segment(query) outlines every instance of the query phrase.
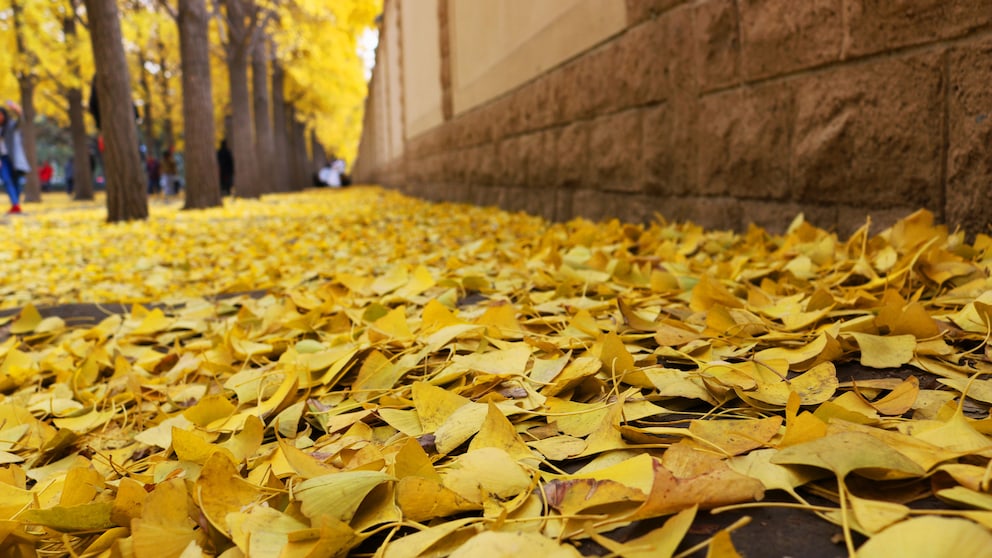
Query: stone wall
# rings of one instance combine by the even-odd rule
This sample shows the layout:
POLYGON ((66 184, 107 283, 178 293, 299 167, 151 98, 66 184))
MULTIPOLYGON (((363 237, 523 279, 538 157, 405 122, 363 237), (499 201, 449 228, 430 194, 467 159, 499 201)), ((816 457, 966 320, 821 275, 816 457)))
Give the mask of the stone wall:
MULTIPOLYGON (((867 213, 881 227, 922 206, 935 212, 941 221, 987 233, 992 212, 992 0, 626 0, 627 25, 621 32, 497 98, 457 115, 446 105, 443 124, 406 139, 402 155, 387 161, 367 155, 372 139, 364 138, 357 169, 360 180, 376 182, 428 199, 461 201, 525 211, 561 221, 576 216, 646 221, 658 214, 669 220, 691 220, 708 227, 743 229, 752 222, 781 231, 799 211, 816 224, 847 234, 864 223, 867 213)), ((450 99, 449 40, 441 36, 441 87, 450 99)), ((439 30, 448 34, 446 0, 439 0, 439 30)))

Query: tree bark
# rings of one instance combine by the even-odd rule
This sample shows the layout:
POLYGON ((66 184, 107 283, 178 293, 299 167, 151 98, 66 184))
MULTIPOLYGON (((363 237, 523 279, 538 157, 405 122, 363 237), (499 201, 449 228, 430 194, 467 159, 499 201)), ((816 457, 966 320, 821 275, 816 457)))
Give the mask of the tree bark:
POLYGON ((231 104, 232 134, 229 139, 231 146, 235 166, 234 181, 234 191, 239 197, 256 198, 261 196, 261 186, 258 176, 251 116, 251 102, 248 85, 248 59, 251 31, 247 26, 245 20, 250 8, 254 8, 252 0, 225 0, 230 35, 227 46, 230 100, 231 104))
POLYGON ((157 141, 154 135, 154 113, 152 89, 148 73, 144 68, 147 61, 143 52, 139 50, 138 55, 139 68, 141 68, 139 82, 144 100, 143 128, 144 142, 148 154, 153 155, 158 153, 158 148, 157 141))
MULTIPOLYGON (((160 150, 158 154, 160 158, 165 151, 174 147, 174 135, 173 122, 171 117, 172 113, 171 96, 169 88, 169 80, 167 76, 167 63, 164 54, 160 54, 158 62, 160 70, 158 73, 159 85, 161 92, 163 102, 162 111, 162 138, 159 144, 160 150)), ((160 53, 165 53, 165 45, 159 41, 158 48, 160 53)))
POLYGON ((219 181, 219 173, 214 146, 215 133, 208 39, 208 18, 204 0, 178 0, 178 21, 182 67, 184 131, 185 135, 185 159, 186 195, 184 209, 200 209, 222 205, 219 181))
POLYGON ((36 131, 34 124, 36 113, 33 100, 36 79, 32 76, 18 80, 21 96, 21 103, 22 113, 20 121, 20 128, 25 155, 32 170, 27 173, 24 194, 24 202, 41 202, 40 180, 37 171, 36 131))
POLYGON ((85 0, 90 27, 91 41, 96 70, 97 92, 99 99, 102 131, 105 146, 104 155, 107 184, 107 222, 115 222, 147 218, 148 214, 145 174, 143 170, 138 149, 138 136, 136 123, 134 118, 129 71, 122 43, 122 36, 116 0, 85 0))
POLYGON ((297 120, 295 108, 291 106, 289 110, 290 144, 291 178, 290 191, 302 191, 310 182, 310 177, 307 171, 307 152, 305 132, 305 125, 297 120))
POLYGON ((267 51, 264 29, 259 29, 252 50, 252 83, 255 131, 259 186, 259 193, 269 193, 275 191, 272 170, 273 143, 272 124, 270 113, 270 98, 268 90, 267 51))
POLYGON ((289 142, 288 121, 284 90, 284 71, 278 60, 274 59, 273 63, 271 81, 272 81, 273 155, 271 161, 274 191, 279 192, 288 192, 290 181, 290 167, 288 158, 289 148, 289 142))
POLYGON ((69 105, 70 127, 73 149, 73 199, 80 201, 94 200, 94 192, 91 166, 90 161, 90 152, 84 117, 83 94, 79 88, 74 88, 69 90, 67 97, 69 105))
MULTIPOLYGON (((73 199, 79 201, 88 201, 94 199, 94 194, 90 147, 86 129, 85 116, 85 108, 83 102, 83 93, 81 87, 72 87, 67 94, 67 99, 69 106, 70 130, 73 149, 73 199)), ((63 28, 69 45, 74 48, 78 39, 75 16, 80 0, 69 0, 69 10, 63 21, 63 28)), ((78 76, 81 72, 78 57, 71 55, 69 62, 69 71, 74 75, 78 76)))

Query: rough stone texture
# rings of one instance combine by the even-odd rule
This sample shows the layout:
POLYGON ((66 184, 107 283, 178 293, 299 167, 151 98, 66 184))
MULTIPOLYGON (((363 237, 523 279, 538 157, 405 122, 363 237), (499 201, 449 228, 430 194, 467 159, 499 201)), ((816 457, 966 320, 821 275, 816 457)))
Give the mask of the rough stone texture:
POLYGON ((685 2, 687 0, 626 0, 627 13, 628 23, 633 24, 638 23, 646 19, 656 17, 660 14, 669 9, 685 2))
POLYGON ((741 230, 742 226, 742 216, 741 201, 725 197, 681 197, 679 198, 656 198, 656 202, 646 209, 658 213, 667 220, 671 222, 680 222, 691 221, 707 228, 741 230))
POLYGON ((694 29, 696 41, 695 53, 696 61, 696 74, 703 92, 736 83, 739 79, 740 71, 740 44, 738 14, 736 2, 732 0, 709 0, 696 6, 694 12, 694 29))
POLYGON ((797 190, 805 201, 849 204, 858 199, 865 207, 888 207, 907 204, 933 207, 940 202, 942 130, 944 86, 939 56, 929 54, 905 58, 890 58, 867 64, 861 64, 800 80, 796 94, 797 111, 792 160, 797 190))
POLYGON ((700 109, 698 138, 699 148, 699 193, 715 195, 731 195, 742 198, 782 199, 790 194, 789 158, 791 129, 794 121, 794 113, 792 93, 789 87, 763 87, 755 89, 735 90, 703 98, 700 109))
POLYGON ((960 223, 969 232, 990 234, 989 225, 992 220, 992 39, 954 49, 949 53, 949 119, 947 165, 947 182, 945 204, 947 222, 960 223))
POLYGON ((696 157, 695 143, 688 119, 693 115, 695 111, 675 111, 667 104, 663 104, 644 110, 642 131, 643 135, 643 156, 645 168, 646 191, 651 194, 668 196, 681 195, 695 188, 697 181, 695 177, 696 157))
POLYGON ((560 129, 556 132, 557 137, 555 142, 556 176, 555 182, 561 187, 577 187, 589 181, 590 169, 590 133, 591 125, 587 122, 582 121, 572 123, 560 129))
POLYGON ((840 59, 843 37, 842 0, 739 0, 741 26, 742 72, 744 78, 751 80, 789 72, 840 59))
POLYGON ((847 56, 857 56, 903 46, 919 44, 962 35, 979 28, 988 27, 992 21, 992 2, 985 0, 848 0, 846 4, 846 15, 847 27, 845 52, 847 56))
POLYGON ((631 110, 593 120, 590 141, 590 159, 596 187, 602 190, 609 191, 637 192, 643 189, 642 177, 643 171, 641 152, 642 125, 643 115, 641 111, 631 110))

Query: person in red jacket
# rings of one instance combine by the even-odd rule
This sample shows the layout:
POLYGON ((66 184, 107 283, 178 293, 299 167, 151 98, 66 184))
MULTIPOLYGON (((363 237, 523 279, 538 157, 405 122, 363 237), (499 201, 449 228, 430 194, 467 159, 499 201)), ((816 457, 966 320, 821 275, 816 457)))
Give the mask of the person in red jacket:
POLYGON ((52 178, 53 178, 53 169, 49 161, 45 161, 39 169, 39 177, 41 184, 41 188, 42 192, 46 192, 50 191, 52 178))

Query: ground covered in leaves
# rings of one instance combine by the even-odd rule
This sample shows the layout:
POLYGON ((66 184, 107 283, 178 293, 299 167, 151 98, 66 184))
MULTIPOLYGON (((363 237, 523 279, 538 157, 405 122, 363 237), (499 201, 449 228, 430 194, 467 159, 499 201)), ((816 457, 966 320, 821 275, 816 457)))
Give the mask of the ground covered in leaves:
POLYGON ((991 238, 950 234, 922 211, 881 232, 867 226, 846 240, 797 219, 786 234, 714 232, 689 224, 553 223, 497 210, 418 201, 366 187, 229 201, 223 209, 189 213, 155 202, 148 222, 107 226, 101 207, 50 201, 2 224, 0 349, 0 555, 298 557, 375 555, 386 558, 528 556, 737 556, 732 536, 746 518, 707 536, 698 548, 686 542, 692 524, 705 514, 763 506, 792 506, 839 526, 838 551, 863 556, 989 556, 992 551, 990 321, 992 317, 991 238), (72 320, 44 308, 74 302, 109 303, 100 320, 72 320), (846 362, 879 372, 859 382, 837 378, 846 362), (131 303, 123 313, 112 312, 115 302, 131 303))

